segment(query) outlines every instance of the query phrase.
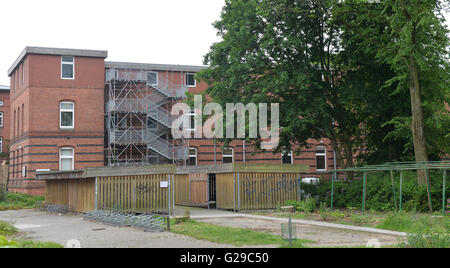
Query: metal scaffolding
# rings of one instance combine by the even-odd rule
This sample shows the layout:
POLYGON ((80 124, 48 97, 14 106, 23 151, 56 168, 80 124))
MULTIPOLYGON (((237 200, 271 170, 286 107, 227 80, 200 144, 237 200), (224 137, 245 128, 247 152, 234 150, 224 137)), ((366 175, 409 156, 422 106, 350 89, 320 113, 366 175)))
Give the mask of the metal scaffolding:
POLYGON ((174 119, 170 112, 173 105, 183 99, 187 90, 184 79, 184 73, 171 71, 157 72, 140 69, 129 69, 118 66, 110 66, 106 71, 106 88, 105 92, 106 114, 106 133, 105 138, 107 162, 108 166, 114 166, 148 164, 166 164, 170 163, 181 164, 185 162, 188 156, 189 141, 185 139, 173 139, 171 133, 171 126, 174 119))

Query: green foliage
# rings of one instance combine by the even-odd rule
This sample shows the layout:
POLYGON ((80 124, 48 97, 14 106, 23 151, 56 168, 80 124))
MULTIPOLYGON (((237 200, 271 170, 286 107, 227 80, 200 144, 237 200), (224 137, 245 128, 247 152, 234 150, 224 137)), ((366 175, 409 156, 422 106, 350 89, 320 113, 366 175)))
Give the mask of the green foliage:
POLYGON ((0 200, 0 211, 9 210, 15 210, 22 209, 35 208, 39 206, 45 199, 45 197, 41 196, 32 196, 24 194, 16 193, 7 193, 6 196, 6 200, 2 202, 0 200))
POLYGON ((9 240, 4 236, 0 234, 0 248, 20 248, 20 244, 19 243, 15 241, 9 240))
POLYGON ((285 206, 293 206, 296 212, 300 212, 311 213, 315 211, 317 203, 315 198, 308 198, 301 201, 290 200, 285 202, 285 206))
POLYGON ((404 248, 450 248, 450 234, 422 233, 408 234, 407 242, 400 243, 399 247, 404 248))
MULTIPOLYGON (((399 176, 397 173, 395 180, 394 187, 392 187, 390 174, 378 172, 376 173, 368 174, 366 196, 366 210, 385 211, 395 211, 396 205, 399 206, 399 176), (395 200, 394 197, 394 190, 395 192, 395 200)), ((404 172, 402 188, 402 206, 403 210, 413 212, 423 212, 428 211, 428 202, 426 186, 418 186, 415 172, 404 172)), ((363 180, 359 178, 352 180, 340 180, 335 183, 334 208, 345 208, 349 207, 361 209, 362 201, 363 180)), ((331 181, 321 180, 318 186, 303 187, 306 194, 316 198, 319 203, 324 202, 329 205, 331 201, 331 181)), ((430 171, 432 204, 435 211, 442 211, 442 173, 438 172, 430 171)), ((447 191, 446 196, 450 196, 450 190, 447 186, 447 191)))
POLYGON ((16 234, 19 231, 15 227, 11 225, 6 222, 2 221, 0 221, 0 235, 3 236, 8 236, 16 234))

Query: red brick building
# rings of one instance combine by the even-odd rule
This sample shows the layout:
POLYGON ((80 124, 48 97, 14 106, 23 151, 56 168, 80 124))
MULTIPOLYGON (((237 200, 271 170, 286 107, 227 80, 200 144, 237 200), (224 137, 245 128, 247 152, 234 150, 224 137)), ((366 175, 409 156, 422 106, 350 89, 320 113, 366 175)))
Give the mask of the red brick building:
POLYGON ((10 86, 4 86, 0 85, 0 164, 6 163, 9 159, 9 153, 10 131, 10 86))
POLYGON ((249 145, 237 140, 230 143, 229 148, 222 149, 221 145, 207 139, 193 139, 177 141, 171 138, 170 124, 173 119, 169 112, 173 104, 183 100, 186 90, 193 94, 203 92, 208 87, 205 83, 195 81, 194 75, 206 66, 193 66, 105 62, 107 51, 27 47, 7 72, 11 79, 10 101, 10 177, 9 190, 34 194, 43 194, 43 183, 34 179, 36 172, 43 171, 74 170, 95 166, 146 164, 177 163, 181 165, 206 165, 235 162, 286 164, 310 164, 311 175, 320 176, 324 171, 335 168, 336 163, 332 148, 327 140, 319 141, 310 140, 311 148, 302 150, 299 155, 291 154, 282 155, 269 152, 253 154, 253 148, 249 145), (189 149, 189 154, 180 158, 179 148, 189 149))

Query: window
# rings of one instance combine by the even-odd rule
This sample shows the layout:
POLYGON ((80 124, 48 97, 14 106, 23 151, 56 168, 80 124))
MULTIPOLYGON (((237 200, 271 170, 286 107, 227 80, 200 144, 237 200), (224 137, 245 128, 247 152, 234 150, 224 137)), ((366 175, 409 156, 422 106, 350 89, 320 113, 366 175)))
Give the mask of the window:
POLYGON ((2 100, 0 100, 0 106, 4 106, 4 101, 2 100))
POLYGON ((326 148, 321 146, 316 148, 316 170, 319 171, 325 171, 327 170, 326 163, 326 148))
POLYGON ((147 75, 147 83, 150 85, 158 85, 158 73, 156 72, 148 72, 147 75))
POLYGON ((3 127, 3 112, 0 112, 0 127, 3 127))
POLYGON ((60 151, 60 159, 59 163, 60 167, 60 171, 67 171, 74 170, 74 149, 69 147, 65 148, 61 148, 60 151))
POLYGON ((186 86, 191 87, 196 87, 196 85, 195 74, 193 73, 186 73, 186 86))
POLYGON ((0 153, 4 152, 3 151, 3 137, 0 137, 0 153))
POLYGON ((224 164, 229 163, 234 163, 234 150, 231 148, 224 148, 223 151, 222 156, 223 162, 224 164))
POLYGON ((61 64, 61 78, 64 79, 74 79, 74 57, 64 57, 64 55, 61 59, 62 63, 61 64))
POLYGON ((187 162, 187 165, 190 166, 197 166, 197 149, 195 148, 190 148, 189 151, 189 158, 187 162))
POLYGON ((188 110, 190 111, 185 111, 184 116, 188 117, 188 126, 186 127, 183 126, 183 129, 189 131, 194 131, 196 130, 195 117, 195 110, 188 110))
POLYGON ((158 114, 157 110, 153 110, 149 112, 148 121, 147 120, 148 129, 153 130, 157 130, 158 128, 158 122, 152 119, 153 118, 157 118, 158 114))
POLYGON ((282 157, 282 164, 293 164, 293 162, 292 151, 286 151, 288 152, 283 152, 282 157))
POLYGON ((60 105, 60 128, 71 129, 75 128, 74 127, 74 103, 72 102, 61 102, 60 105))

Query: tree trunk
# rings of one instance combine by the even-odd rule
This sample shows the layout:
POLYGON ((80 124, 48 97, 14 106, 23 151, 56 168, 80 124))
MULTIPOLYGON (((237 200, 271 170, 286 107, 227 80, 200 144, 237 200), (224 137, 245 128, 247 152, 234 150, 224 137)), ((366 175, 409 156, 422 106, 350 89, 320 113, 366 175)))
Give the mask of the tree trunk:
MULTIPOLYGON (((425 127, 424 119, 422 103, 422 99, 420 91, 420 85, 419 78, 418 69, 417 65, 413 56, 410 56, 409 62, 410 84, 411 105, 412 113, 412 124, 411 128, 413 136, 414 149, 415 155, 415 160, 418 162, 428 161, 428 157, 424 132, 424 125, 425 127)), ((418 173, 418 185, 426 185, 426 176, 425 171, 421 170, 418 173)))

